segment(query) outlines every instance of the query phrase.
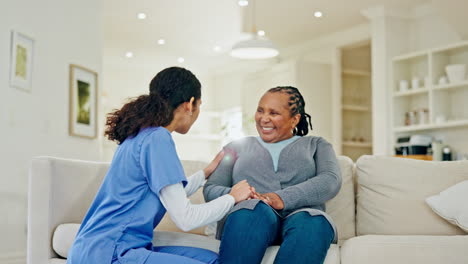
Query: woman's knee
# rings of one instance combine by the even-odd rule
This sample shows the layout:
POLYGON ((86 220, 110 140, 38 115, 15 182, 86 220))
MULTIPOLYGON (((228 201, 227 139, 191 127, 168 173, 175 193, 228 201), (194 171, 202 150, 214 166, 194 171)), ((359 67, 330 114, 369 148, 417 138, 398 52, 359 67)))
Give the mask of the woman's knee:
POLYGON ((320 215, 312 216, 306 212, 301 212, 296 215, 290 216, 296 219, 287 219, 293 221, 289 221, 284 225, 282 230, 283 236, 293 236, 295 240, 306 240, 311 239, 315 241, 322 241, 324 245, 329 244, 333 241, 334 237, 334 230, 328 221, 325 217, 320 215))
POLYGON ((224 234, 228 230, 243 233, 254 233, 260 236, 270 237, 272 234, 276 235, 279 230, 280 224, 280 219, 273 211, 270 207, 262 203, 258 203, 253 210, 247 209, 242 209, 237 211, 230 214, 227 219, 224 226, 224 234))
POLYGON ((278 216, 274 212, 272 208, 268 206, 263 203, 258 203, 253 210, 247 209, 241 209, 230 214, 227 219, 226 223, 231 222, 239 224, 247 224, 252 225, 256 224, 271 225, 278 223, 278 216))

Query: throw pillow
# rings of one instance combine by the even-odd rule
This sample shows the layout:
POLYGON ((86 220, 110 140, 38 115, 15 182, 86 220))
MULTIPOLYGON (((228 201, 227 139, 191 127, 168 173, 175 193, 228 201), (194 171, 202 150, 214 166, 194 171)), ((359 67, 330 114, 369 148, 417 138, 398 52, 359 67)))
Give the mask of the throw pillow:
POLYGON ((467 180, 450 187, 439 194, 426 198, 426 202, 431 208, 434 212, 449 222, 459 227, 468 233, 468 180, 467 180))
POLYGON ((54 232, 53 237, 52 246, 55 252, 60 256, 64 258, 67 258, 70 249, 74 241, 80 227, 80 224, 68 223, 66 224, 60 224, 54 232))

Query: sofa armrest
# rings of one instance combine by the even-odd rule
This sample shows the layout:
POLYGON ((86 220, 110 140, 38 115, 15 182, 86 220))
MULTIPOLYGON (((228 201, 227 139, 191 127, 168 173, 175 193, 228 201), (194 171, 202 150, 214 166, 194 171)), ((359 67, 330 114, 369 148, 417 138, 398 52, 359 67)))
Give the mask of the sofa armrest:
POLYGON ((52 247, 52 236, 53 232, 58 225, 64 223, 80 223, 87 211, 109 167, 109 163, 103 162, 95 162, 65 159, 50 157, 37 157, 32 160, 29 175, 28 206, 28 229, 27 256, 28 264, 39 264, 48 263, 49 259, 57 256, 52 247))
POLYGON ((47 263, 49 258, 58 256, 53 251, 50 245, 51 237, 52 233, 49 230, 49 203, 50 183, 51 167, 50 160, 46 158, 35 158, 32 162, 29 173, 28 200, 28 224, 27 247, 27 264, 42 263, 47 263))

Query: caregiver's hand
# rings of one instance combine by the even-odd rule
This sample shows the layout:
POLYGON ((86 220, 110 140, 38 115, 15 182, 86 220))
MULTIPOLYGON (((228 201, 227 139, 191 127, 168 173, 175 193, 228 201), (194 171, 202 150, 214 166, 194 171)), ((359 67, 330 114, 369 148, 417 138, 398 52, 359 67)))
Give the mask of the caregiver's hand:
POLYGON ((252 191, 250 186, 247 181, 248 180, 242 180, 236 184, 231 188, 231 192, 229 194, 235 198, 235 202, 236 204, 247 199, 251 197, 252 191))
POLYGON ((224 151, 220 151, 211 162, 205 169, 203 169, 205 176, 206 180, 210 176, 217 167, 223 158, 224 156, 224 151))

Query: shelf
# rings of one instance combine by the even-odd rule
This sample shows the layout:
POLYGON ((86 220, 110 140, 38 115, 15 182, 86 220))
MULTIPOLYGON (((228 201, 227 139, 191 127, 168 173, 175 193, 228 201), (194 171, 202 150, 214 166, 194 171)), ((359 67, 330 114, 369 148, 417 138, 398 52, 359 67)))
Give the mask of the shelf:
POLYGON ((407 96, 415 95, 425 93, 426 93, 430 90, 427 88, 420 88, 418 89, 413 89, 406 91, 399 92, 401 91, 399 91, 394 93, 394 97, 398 97, 407 96))
POLYGON ((341 70, 338 74, 341 81, 339 82, 341 93, 339 100, 340 105, 338 111, 340 115, 338 119, 341 125, 337 126, 340 130, 339 138, 344 139, 337 147, 340 154, 347 156, 356 161, 361 155, 372 154, 372 143, 368 142, 372 134, 372 79, 372 64, 371 59, 372 55, 370 43, 366 43, 368 44, 351 47, 340 48, 340 62, 341 70), (368 141, 362 142, 365 138, 368 141), (355 136, 357 132, 359 136, 355 136))
POLYGON ((392 59, 392 74, 391 79, 393 84, 389 89, 392 94, 390 113, 392 127, 390 135, 392 142, 396 142, 400 136, 411 136, 417 134, 422 134, 436 138, 443 139, 444 143, 453 147, 454 152, 467 150, 468 128, 468 79, 452 82, 446 81, 446 84, 438 84, 442 77, 448 78, 446 67, 452 64, 463 64, 468 66, 468 41, 463 41, 442 47, 429 49, 422 51, 397 56, 392 59), (403 80, 407 81, 409 87, 414 78, 419 78, 422 88, 400 92, 399 87, 403 80), (404 126, 408 119, 413 119, 409 112, 416 112, 416 120, 421 119, 428 122, 416 125, 404 126), (427 110, 427 113, 421 112, 427 110))
POLYGON ((404 158, 413 159, 423 160, 428 161, 432 161, 433 159, 432 155, 394 155, 394 157, 404 158))
POLYGON ((394 132, 407 132, 416 131, 429 130, 434 128, 434 125, 414 125, 410 126, 404 126, 396 127, 394 128, 394 132))
POLYGON ((434 87, 434 90, 439 90, 450 89, 457 88, 465 86, 468 86, 468 80, 465 80, 465 81, 457 83, 447 84, 442 85, 438 85, 434 87))
POLYGON ((368 112, 370 111, 370 107, 365 106, 353 105, 342 105, 342 110, 347 111, 351 111, 364 112, 368 112))
POLYGON ((464 41, 459 43, 449 45, 444 47, 431 49, 430 51, 434 53, 444 52, 454 50, 461 48, 465 48, 468 47, 468 41, 464 41))
POLYGON ((468 126, 468 120, 454 120, 452 121, 448 121, 444 123, 440 124, 436 124, 418 125, 408 126, 396 127, 394 128, 394 132, 407 132, 420 131, 436 129, 453 128, 457 127, 468 126))
POLYGON ((343 69, 342 72, 345 75, 350 75, 364 77, 369 77, 371 76, 371 72, 367 71, 360 70, 348 69, 343 69))
POLYGON ((344 147, 348 147, 365 148, 372 148, 372 143, 370 142, 361 142, 349 141, 345 141, 341 143, 344 147))
POLYGON ((393 59, 394 62, 400 62, 402 61, 415 59, 420 58, 426 56, 428 56, 428 52, 426 51, 422 51, 424 52, 418 51, 420 52, 416 52, 399 56, 398 56, 394 58, 393 59))

